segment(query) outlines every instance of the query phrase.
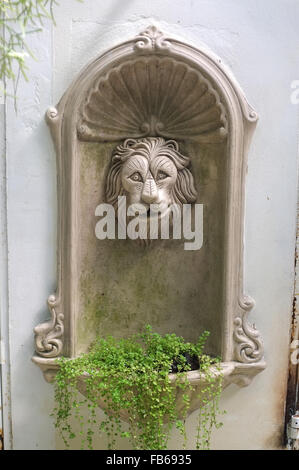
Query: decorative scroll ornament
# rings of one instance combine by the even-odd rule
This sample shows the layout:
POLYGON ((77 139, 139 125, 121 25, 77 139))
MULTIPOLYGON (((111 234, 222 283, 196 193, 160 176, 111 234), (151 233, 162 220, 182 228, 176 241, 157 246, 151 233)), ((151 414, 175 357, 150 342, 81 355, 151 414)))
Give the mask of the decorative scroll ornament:
POLYGON ((77 128, 79 139, 86 141, 116 141, 131 138, 153 137, 158 136, 166 138, 183 139, 188 139, 200 142, 215 143, 223 141, 228 133, 228 122, 225 110, 219 95, 210 82, 196 69, 179 60, 168 57, 152 56, 145 56, 124 62, 96 80, 87 95, 81 107, 80 117, 77 128))
POLYGON ((64 322, 63 324, 64 316, 62 313, 57 313, 56 309, 58 302, 55 295, 50 295, 48 299, 48 304, 51 314, 51 319, 49 322, 43 323, 34 328, 36 347, 36 352, 41 356, 49 358, 53 358, 58 356, 62 353, 63 344, 62 339, 64 331, 64 322))
POLYGON ((143 52, 168 51, 171 47, 171 42, 167 40, 162 32, 158 30, 154 25, 148 27, 145 31, 140 33, 140 34, 136 39, 135 47, 134 48, 136 52, 143 52))
POLYGON ((255 303, 254 300, 246 296, 243 301, 239 301, 240 308, 245 311, 242 317, 235 318, 234 323, 234 331, 233 336, 235 343, 235 359, 243 363, 254 363, 262 359, 264 350, 263 345, 259 331, 255 327, 255 325, 250 325, 247 320, 248 313, 253 307, 255 303))

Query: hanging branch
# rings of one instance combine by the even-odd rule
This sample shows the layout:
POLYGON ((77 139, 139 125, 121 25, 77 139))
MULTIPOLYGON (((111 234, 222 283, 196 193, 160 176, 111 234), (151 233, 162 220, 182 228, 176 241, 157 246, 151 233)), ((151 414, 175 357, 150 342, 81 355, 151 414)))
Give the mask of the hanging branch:
POLYGON ((42 31, 45 19, 51 19, 55 25, 53 13, 54 4, 58 4, 56 0, 0 0, 0 81, 7 84, 11 81, 13 90, 13 97, 16 105, 18 83, 21 76, 28 82, 27 72, 28 67, 25 60, 29 57, 35 58, 26 41, 28 34, 30 34, 42 31))

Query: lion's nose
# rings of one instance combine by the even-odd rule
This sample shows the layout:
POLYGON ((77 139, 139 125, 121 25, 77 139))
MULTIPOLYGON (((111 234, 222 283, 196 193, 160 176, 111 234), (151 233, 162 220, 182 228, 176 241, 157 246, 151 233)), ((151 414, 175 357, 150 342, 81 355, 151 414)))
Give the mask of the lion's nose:
POLYGON ((153 175, 151 175, 147 177, 145 182, 143 188, 141 196, 143 201, 149 204, 156 202, 157 202, 158 193, 157 188, 155 181, 152 176, 153 175))

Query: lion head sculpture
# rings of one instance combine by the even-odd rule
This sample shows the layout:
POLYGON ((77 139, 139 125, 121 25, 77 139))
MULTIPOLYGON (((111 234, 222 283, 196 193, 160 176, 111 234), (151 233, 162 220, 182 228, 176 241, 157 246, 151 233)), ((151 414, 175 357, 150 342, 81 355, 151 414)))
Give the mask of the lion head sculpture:
POLYGON ((160 137, 148 137, 140 139, 128 139, 114 149, 106 181, 106 202, 113 205, 117 211, 118 196, 126 196, 127 205, 142 205, 149 214, 150 205, 154 205, 162 216, 172 204, 182 205, 195 202, 197 195, 192 174, 190 170, 190 159, 179 152, 179 146, 175 140, 166 140, 160 137))

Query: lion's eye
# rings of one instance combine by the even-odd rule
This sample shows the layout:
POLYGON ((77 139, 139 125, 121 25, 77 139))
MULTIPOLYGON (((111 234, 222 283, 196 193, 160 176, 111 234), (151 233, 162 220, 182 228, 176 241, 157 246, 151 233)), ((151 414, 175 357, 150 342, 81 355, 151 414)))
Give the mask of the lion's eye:
POLYGON ((137 182, 142 182, 143 180, 143 179, 140 173, 138 172, 134 172, 136 173, 133 173, 130 177, 131 180, 137 182))
POLYGON ((162 171, 159 171, 157 176, 157 180, 163 180, 169 176, 169 175, 162 171))

